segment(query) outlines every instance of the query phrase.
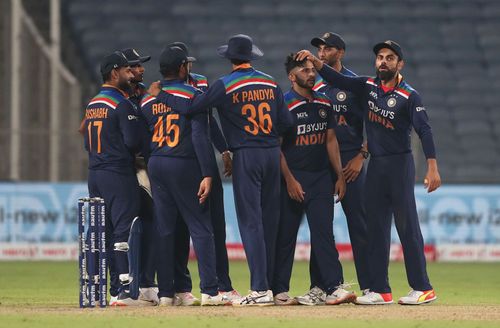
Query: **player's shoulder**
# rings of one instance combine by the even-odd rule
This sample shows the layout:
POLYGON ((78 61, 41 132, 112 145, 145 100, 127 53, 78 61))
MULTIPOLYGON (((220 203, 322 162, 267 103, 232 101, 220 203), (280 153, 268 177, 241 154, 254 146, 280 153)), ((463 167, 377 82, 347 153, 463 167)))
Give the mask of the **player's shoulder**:
POLYGON ((413 98, 420 98, 420 96, 416 90, 409 84, 404 80, 403 79, 395 89, 395 92, 400 95, 404 98, 406 99, 413 98))
POLYGON ((200 90, 193 86, 185 83, 172 83, 174 84, 169 84, 162 86, 162 90, 174 96, 175 96, 188 99, 193 99, 196 94, 201 92, 200 90))
POLYGON ((146 108, 149 106, 150 106, 156 102, 157 98, 152 95, 148 93, 146 93, 142 98, 140 102, 141 109, 142 108, 146 108))
POLYGON ((192 79, 196 82, 196 86, 199 87, 208 87, 208 81, 207 77, 201 74, 195 73, 191 73, 189 74, 191 78, 192 79))
POLYGON ((325 93, 317 91, 313 91, 313 95, 314 99, 313 102, 331 107, 332 107, 332 103, 331 100, 325 93))
POLYGON ((317 74, 316 77, 315 83, 313 87, 313 91, 324 91, 325 87, 326 89, 327 84, 319 74, 317 74))
POLYGON ((120 103, 129 101, 125 95, 118 91, 102 88, 100 92, 91 99, 87 106, 87 107, 104 106, 113 109, 117 109, 120 103))
POLYGON ((342 68, 341 73, 346 76, 354 77, 358 77, 358 75, 351 70, 344 66, 342 66, 342 68))
POLYGON ((224 85, 227 94, 240 88, 248 86, 266 86, 276 88, 279 86, 272 76, 255 69, 249 70, 238 70, 224 76, 220 79, 224 85))
POLYGON ((302 105, 307 104, 307 100, 302 97, 298 96, 294 91, 290 89, 289 91, 285 92, 283 96, 286 105, 290 112, 291 111, 298 107, 302 105))

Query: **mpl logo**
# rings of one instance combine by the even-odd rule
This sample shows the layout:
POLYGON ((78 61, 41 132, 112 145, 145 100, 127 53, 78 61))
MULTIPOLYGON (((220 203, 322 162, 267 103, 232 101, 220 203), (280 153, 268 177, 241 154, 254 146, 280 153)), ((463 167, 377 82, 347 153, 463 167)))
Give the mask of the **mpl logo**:
POLYGON ((376 92, 372 91, 370 91, 369 95, 375 99, 378 99, 378 96, 376 92))
POLYGON ((301 113, 297 113, 297 118, 299 119, 303 119, 308 118, 307 112, 299 112, 301 113))

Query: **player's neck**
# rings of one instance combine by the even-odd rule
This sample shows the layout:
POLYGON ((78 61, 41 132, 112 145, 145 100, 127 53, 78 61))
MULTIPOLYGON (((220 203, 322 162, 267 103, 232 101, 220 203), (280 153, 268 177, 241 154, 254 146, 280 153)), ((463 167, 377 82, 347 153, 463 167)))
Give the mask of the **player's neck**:
POLYGON ((341 61, 340 60, 336 61, 331 67, 336 71, 339 72, 341 71, 343 66, 342 65, 341 61))
POLYGON ((309 88, 303 88, 298 85, 295 82, 292 87, 295 92, 303 97, 308 99, 312 99, 313 97, 313 90, 309 88))

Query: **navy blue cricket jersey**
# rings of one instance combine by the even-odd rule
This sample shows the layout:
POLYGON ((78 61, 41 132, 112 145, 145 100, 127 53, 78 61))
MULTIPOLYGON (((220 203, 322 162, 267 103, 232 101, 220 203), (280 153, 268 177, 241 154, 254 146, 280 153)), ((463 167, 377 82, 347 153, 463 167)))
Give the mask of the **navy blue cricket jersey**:
POLYGON ((345 76, 337 72, 327 65, 323 65, 323 67, 319 72, 327 82, 341 89, 350 91, 362 98, 367 135, 368 149, 373 157, 407 153, 411 153, 411 130, 413 126, 421 141, 426 158, 435 158, 436 155, 432 132, 426 110, 418 93, 401 77, 396 87, 385 93, 381 87, 379 78, 345 76))
MULTIPOLYGON (((143 99, 141 105, 142 115, 148 127, 150 138, 150 156, 182 157, 187 158, 194 158, 198 159, 203 176, 212 176, 213 172, 210 171, 210 146, 207 127, 208 123, 208 117, 206 112, 202 112, 195 114, 188 114, 186 103, 178 105, 172 104, 172 101, 163 102, 156 98, 150 95, 146 95, 143 99)), ((162 90, 176 98, 187 99, 192 99, 196 93, 201 93, 201 91, 187 84, 180 80, 163 80, 161 83, 162 90)))
MULTIPOLYGON (((229 146, 230 151, 246 147, 279 147, 279 133, 293 124, 289 111, 284 103, 282 91, 272 77, 245 64, 238 67, 231 73, 217 80, 204 94, 196 95, 192 101, 187 101, 191 104, 190 111, 196 112, 208 107, 217 107, 223 131, 229 146)), ((159 99, 173 98, 166 93, 162 92, 158 95, 159 99)), ((182 99, 176 99, 177 102, 182 102, 182 99)))
POLYGON ((90 102, 87 106, 85 113, 85 121, 84 140, 85 148, 89 154, 89 169, 100 170, 106 170, 128 174, 135 174, 134 163, 134 156, 140 145, 139 121, 134 109, 134 105, 127 99, 128 95, 116 88, 110 85, 103 85, 100 91, 90 102))
POLYGON ((293 89, 284 94, 285 101, 289 110, 292 114, 295 122, 294 127, 284 134, 282 146, 282 151, 286 159, 289 168, 306 171, 316 171, 328 169, 330 167, 328 154, 326 144, 328 129, 333 129, 335 125, 334 113, 330 99, 324 93, 313 92, 313 99, 311 100, 299 95, 293 89))
MULTIPOLYGON (((340 151, 347 151, 360 150, 364 141, 363 132, 363 124, 362 105, 359 98, 351 92, 343 90, 325 82, 318 73, 314 89, 312 90, 324 93, 330 98, 336 123, 335 128, 336 135, 339 145, 340 151)), ((353 72, 342 66, 340 73, 347 76, 357 76, 353 72)))
MULTIPOLYGON (((212 113, 212 107, 209 110, 209 130, 210 130, 209 134, 214 145, 217 150, 221 153, 227 150, 228 146, 226 141, 212 113)), ((189 73, 188 79, 188 83, 196 88, 197 88, 204 92, 208 91, 208 79, 204 76, 200 74, 193 73, 189 73)))

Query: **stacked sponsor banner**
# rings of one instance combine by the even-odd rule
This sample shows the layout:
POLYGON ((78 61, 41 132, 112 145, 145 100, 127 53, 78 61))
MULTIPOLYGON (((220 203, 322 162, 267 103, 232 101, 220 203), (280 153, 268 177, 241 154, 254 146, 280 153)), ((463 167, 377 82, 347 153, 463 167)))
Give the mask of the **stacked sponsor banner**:
MULTIPOLYGON (((60 183, 56 184, 42 183, 0 183, 0 259, 24 260, 28 259, 59 260, 77 259, 77 199, 87 195, 87 186, 82 183, 60 183)), ((427 194, 422 186, 417 186, 415 190, 422 231, 426 245, 426 255, 428 260, 451 261, 500 261, 500 186, 446 186, 431 194, 427 194)), ((244 259, 244 254, 238 229, 232 193, 232 184, 226 183, 224 187, 228 252, 231 259, 244 259)), ((340 206, 335 206, 334 230, 337 246, 342 259, 351 259, 352 255, 345 216, 340 206)), ((308 259, 310 250, 308 226, 305 219, 299 231, 296 259, 308 259)), ((391 254, 392 260, 403 260, 403 254, 395 228, 393 226, 391 254)))

